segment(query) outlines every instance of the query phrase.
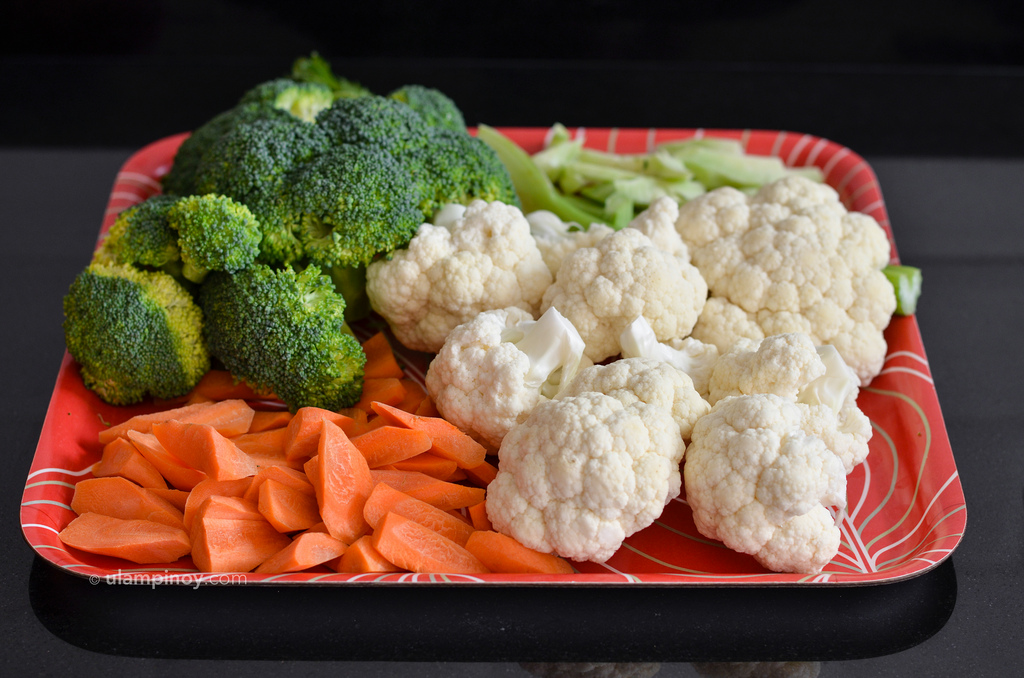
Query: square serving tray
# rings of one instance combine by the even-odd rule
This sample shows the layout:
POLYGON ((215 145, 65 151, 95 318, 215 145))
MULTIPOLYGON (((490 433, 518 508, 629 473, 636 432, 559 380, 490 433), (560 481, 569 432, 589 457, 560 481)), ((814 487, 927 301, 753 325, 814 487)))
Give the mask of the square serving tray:
MULTIPOLYGON (((965 500, 916 318, 895 316, 886 330, 888 353, 881 373, 861 392, 858 402, 874 427, 868 459, 848 476, 848 510, 841 523, 842 541, 838 554, 817 576, 768 572, 752 559, 699 535, 684 496, 672 501, 654 524, 629 538, 606 564, 573 563, 578 572, 571 575, 340 574, 324 569, 284 575, 198 573, 189 558, 162 565, 138 566, 123 560, 67 549, 56 536, 75 516, 69 506, 76 481, 88 477, 102 450, 96 436, 102 428, 158 407, 153 402, 127 408, 106 405, 84 386, 74 360, 65 352, 25 486, 20 515, 23 535, 38 555, 56 567, 89 579, 153 584, 310 585, 641 585, 733 586, 742 585, 866 585, 892 582, 923 574, 947 558, 961 541, 966 522, 965 500)), ((665 141, 707 136, 738 139, 749 153, 781 157, 788 166, 817 166, 848 208, 873 216, 893 239, 877 177, 866 161, 848 148, 822 138, 793 132, 756 130, 579 128, 570 130, 593 148, 623 153, 644 152, 665 141)), ((99 234, 106 231, 120 212, 160 191, 160 182, 185 134, 159 140, 131 155, 116 177, 99 234)), ((503 128, 499 129, 531 153, 541 149, 547 128, 503 128)), ((422 382, 430 356, 402 351, 399 357, 409 376, 422 382)), ((383 325, 369 321, 352 328, 362 340, 383 325)), ((893 241, 892 262, 899 261, 893 241)))

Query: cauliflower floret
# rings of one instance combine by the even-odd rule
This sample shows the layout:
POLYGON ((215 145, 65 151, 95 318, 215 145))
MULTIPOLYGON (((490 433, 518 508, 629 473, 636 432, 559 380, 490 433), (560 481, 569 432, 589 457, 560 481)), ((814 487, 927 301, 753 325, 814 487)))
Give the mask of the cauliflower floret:
POLYGON ((721 401, 696 423, 684 468, 686 495, 698 530, 707 537, 721 541, 734 550, 753 555, 763 566, 776 570, 818 574, 838 551, 840 532, 827 508, 833 506, 844 512, 846 504, 846 473, 841 459, 813 432, 827 425, 818 420, 835 418, 827 405, 809 406, 772 394, 732 396, 721 401))
POLYGON ((714 344, 705 343, 692 337, 681 339, 673 339, 665 343, 659 342, 645 319, 641 316, 630 324, 620 337, 623 358, 641 357, 668 363, 685 373, 690 377, 696 390, 703 399, 708 400, 710 377, 719 356, 718 348, 714 344))
POLYGON ((488 488, 487 513, 496 530, 511 536, 530 548, 579 561, 604 562, 619 548, 625 538, 652 523, 661 514, 667 502, 679 495, 681 481, 679 469, 685 446, 677 424, 667 409, 638 402, 627 405, 615 397, 588 391, 576 396, 539 403, 525 422, 514 427, 504 439, 499 452, 499 472, 488 488))
POLYGON ((595 246, 578 249, 561 263, 555 281, 543 295, 542 310, 555 306, 577 329, 586 343, 586 356, 596 363, 620 353, 619 335, 638 316, 645 316, 660 341, 686 337, 692 330, 707 298, 707 286, 695 267, 654 246, 650 239, 637 229, 627 228, 601 239, 595 246))
POLYGON ((833 421, 826 417, 815 420, 821 425, 812 431, 842 460, 847 474, 867 457, 872 430, 870 421, 857 405, 859 379, 845 363, 836 348, 829 345, 815 346, 809 336, 797 332, 770 336, 759 342, 741 339, 715 363, 711 376, 708 400, 712 405, 729 396, 768 393, 810 405, 826 405, 836 417, 833 421))
POLYGON ((476 200, 447 227, 423 223, 406 249, 397 250, 391 259, 374 262, 367 269, 367 291, 372 307, 387 321, 396 337, 408 349, 437 352, 451 330, 485 310, 518 307, 536 316, 543 293, 553 280, 530 233, 528 221, 516 207, 501 203, 476 200))
POLYGON ((717 345, 723 352, 741 335, 757 339, 754 324, 766 335, 800 331, 810 335, 816 344, 834 344, 865 386, 881 369, 887 347, 882 334, 896 306, 895 294, 881 270, 888 263, 891 247, 884 230, 868 215, 847 212, 833 187, 794 174, 764 186, 752 197, 730 188, 719 188, 682 206, 675 226, 690 249, 692 260, 707 282, 712 298, 722 298, 732 305, 710 304, 694 335, 717 345))
POLYGON ((690 264, 690 256, 688 248, 676 229, 675 225, 679 215, 679 204, 675 198, 664 196, 657 199, 630 222, 627 227, 638 230, 650 238, 655 247, 671 253, 684 264, 690 264))
POLYGON ((606 236, 615 232, 610 226, 597 222, 592 223, 588 228, 584 229, 574 222, 564 222, 552 212, 545 210, 537 210, 526 215, 533 237, 552 276, 556 275, 562 261, 573 252, 583 247, 591 247, 606 236))
POLYGON ((594 365, 581 370, 558 397, 568 397, 591 391, 613 396, 628 406, 638 401, 668 410, 679 426, 682 437, 689 440, 695 422, 710 410, 710 406, 697 392, 690 377, 686 373, 663 361, 641 358, 625 358, 606 365, 594 365))
POLYGON ((454 329, 430 364, 425 379, 427 390, 439 411, 445 418, 477 439, 497 448, 510 429, 525 419, 539 402, 555 396, 572 380, 583 358, 583 340, 571 325, 553 308, 536 321, 525 310, 514 308, 486 311, 454 329))

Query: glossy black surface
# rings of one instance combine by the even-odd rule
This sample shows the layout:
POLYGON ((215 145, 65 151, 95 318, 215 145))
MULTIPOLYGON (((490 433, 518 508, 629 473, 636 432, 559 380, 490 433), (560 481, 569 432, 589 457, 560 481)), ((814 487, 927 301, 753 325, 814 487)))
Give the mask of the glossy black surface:
POLYGON ((653 3, 648 12, 611 2, 573 10, 526 2, 455 21, 465 4, 434 3, 435 15, 383 2, 359 10, 348 27, 314 1, 300 18, 269 2, 159 3, 68 3, 19 5, 4 28, 0 65, 0 203, 5 240, 0 252, 2 377, 8 468, 0 477, 0 623, 3 675, 119 674, 264 675, 768 675, 769 666, 720 662, 806 662, 789 668, 820 676, 1010 676, 1024 661, 1024 483, 1021 337, 1024 333, 1024 133, 1019 122, 1024 83, 1021 14, 1015 3, 939 3, 929 22, 901 3, 860 3, 861 14, 809 2, 710 4, 687 16, 668 3, 653 3), (439 86, 461 103, 469 121, 503 125, 697 126, 783 128, 830 137, 865 156, 878 175, 902 260, 926 271, 918 318, 968 504, 967 533, 953 557, 931 572, 897 584, 861 588, 639 589, 186 588, 98 585, 55 570, 34 556, 18 529, 18 504, 63 350, 61 297, 90 255, 115 173, 132 151, 156 138, 188 129, 230 105, 247 85, 286 72, 292 58, 314 48, 333 58, 339 71, 381 92, 411 81, 439 86))

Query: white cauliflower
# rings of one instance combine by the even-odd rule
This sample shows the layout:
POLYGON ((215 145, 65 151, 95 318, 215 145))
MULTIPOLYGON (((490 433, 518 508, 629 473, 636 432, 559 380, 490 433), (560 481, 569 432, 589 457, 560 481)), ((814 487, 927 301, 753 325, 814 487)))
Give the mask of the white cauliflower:
POLYGON ((374 262, 367 269, 367 291, 372 307, 387 321, 396 337, 408 349, 437 352, 451 330, 485 310, 518 307, 536 316, 544 292, 553 280, 530 233, 528 223, 518 208, 498 202, 489 203, 478 200, 468 206, 462 216, 448 222, 448 226, 423 224, 405 249, 396 250, 391 259, 374 262))
POLYGON ((605 365, 594 365, 581 370, 560 394, 559 398, 574 396, 587 392, 598 392, 617 398, 627 405, 639 402, 659 407, 670 412, 680 428, 680 433, 684 439, 689 439, 695 422, 710 410, 710 406, 697 392, 690 377, 684 372, 665 362, 643 358, 624 358, 605 365))
POLYGON ((610 226, 597 222, 591 223, 588 228, 584 229, 574 222, 563 222, 555 213, 545 210, 537 210, 526 215, 533 236, 545 262, 553 277, 557 272, 563 259, 578 249, 595 245, 598 241, 615 231, 610 226))
POLYGON ((723 299, 727 303, 708 304, 693 336, 714 343, 725 352, 738 337, 759 338, 755 325, 763 336, 797 331, 809 334, 816 344, 833 344, 865 385, 880 371, 887 348, 883 333, 896 306, 895 292, 882 271, 890 259, 891 247, 883 228, 870 216, 846 210, 832 187, 793 175, 763 186, 753 197, 730 187, 716 189, 681 206, 676 228, 688 246, 694 265, 702 272, 713 298, 723 299))
POLYGON ((558 394, 574 377, 583 357, 584 342, 576 330, 553 308, 536 321, 525 310, 514 308, 486 311, 451 331, 441 349, 430 363, 425 380, 427 390, 442 416, 474 437, 496 448, 511 428, 525 419, 537 404, 558 394))
POLYGON ((649 207, 636 216, 626 227, 637 230, 649 237, 655 246, 674 255, 684 264, 690 263, 690 254, 687 246, 680 236, 676 228, 676 224, 679 214, 679 204, 676 199, 669 196, 663 196, 652 202, 649 207))
POLYGON ((579 561, 604 562, 619 548, 625 538, 652 523, 661 514, 666 503, 679 494, 681 482, 679 465, 686 448, 678 426, 668 410, 637 401, 628 406, 616 397, 588 391, 579 395, 540 403, 523 423, 514 427, 504 439, 499 452, 499 472, 488 488, 487 513, 496 530, 511 536, 530 548, 579 561))
POLYGON ((846 474, 842 461, 815 432, 828 425, 820 420, 835 418, 826 405, 810 406, 772 394, 731 396, 721 401, 696 423, 684 468, 686 495, 698 530, 708 538, 720 540, 731 549, 754 556, 768 570, 816 574, 837 554, 841 534, 828 507, 846 511, 846 474))
POLYGON ((743 339, 736 342, 731 350, 720 356, 711 374, 708 400, 712 405, 729 396, 769 393, 809 405, 824 405, 836 416, 832 421, 827 417, 819 418, 820 426, 812 432, 824 440, 830 449, 841 458, 847 473, 867 458, 872 430, 870 421, 857 406, 858 378, 842 359, 835 347, 827 345, 815 346, 810 337, 800 332, 769 336, 760 342, 743 339))
POLYGON ((562 262, 554 282, 543 295, 542 310, 555 306, 577 329, 586 343, 586 356, 596 363, 621 352, 619 337, 624 329, 639 315, 649 322, 660 342, 690 335, 707 298, 707 286, 697 269, 668 252, 655 247, 651 240, 637 229, 626 228, 602 239, 593 246, 576 250, 562 262))
POLYGON ((682 339, 673 339, 663 343, 658 341, 648 322, 640 315, 620 334, 621 353, 623 358, 631 358, 640 357, 665 362, 687 374, 691 379, 695 388, 702 398, 708 400, 710 376, 719 356, 718 346, 689 337, 682 339))

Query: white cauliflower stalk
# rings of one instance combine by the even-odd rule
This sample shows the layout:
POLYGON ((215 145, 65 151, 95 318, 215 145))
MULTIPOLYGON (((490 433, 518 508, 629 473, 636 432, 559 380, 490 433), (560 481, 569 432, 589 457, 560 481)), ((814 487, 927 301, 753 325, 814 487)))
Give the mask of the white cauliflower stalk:
POLYGON ((708 538, 720 540, 731 549, 752 555, 761 565, 774 571, 816 574, 836 555, 841 534, 828 507, 846 511, 846 474, 842 461, 814 432, 829 424, 820 421, 834 416, 827 406, 809 406, 772 394, 732 396, 717 403, 695 426, 684 469, 686 495, 698 530, 708 538))
POLYGON ((880 370, 887 350, 883 333, 897 305, 894 290, 881 270, 888 264, 892 248, 882 227, 868 215, 847 211, 832 187, 794 174, 764 186, 752 197, 729 186, 717 189, 681 206, 676 228, 688 246, 692 260, 706 280, 712 296, 724 301, 707 305, 693 336, 715 344, 725 352, 735 340, 791 332, 805 332, 818 344, 834 345, 865 386, 880 370))
POLYGON ((627 405, 615 397, 588 391, 580 395, 541 402, 524 422, 513 428, 504 439, 499 452, 499 472, 488 488, 487 513, 496 530, 511 536, 530 548, 579 561, 604 562, 619 548, 626 537, 649 525, 661 514, 666 503, 678 495, 681 484, 679 465, 686 447, 677 424, 667 409, 638 402, 627 405))
POLYGON ((501 203, 477 200, 471 203, 459 218, 445 215, 442 220, 447 226, 423 224, 405 249, 396 250, 391 259, 374 262, 367 269, 367 293, 372 306, 388 323, 397 339, 407 348, 437 353, 451 330, 486 310, 516 307, 536 316, 544 292, 553 280, 530 233, 529 224, 518 208, 501 203))
POLYGON ((697 392, 707 401, 709 394, 709 383, 712 372, 719 355, 717 346, 689 337, 682 339, 673 339, 665 343, 659 342, 648 322, 640 315, 620 334, 621 353, 623 358, 644 358, 666 362, 690 377, 697 392))
POLYGON ((583 358, 584 343, 575 328, 553 308, 535 321, 525 310, 514 308, 486 311, 454 329, 430 364, 425 379, 427 390, 442 416, 477 439, 497 448, 511 428, 524 420, 541 401, 555 397, 574 377, 583 358))
POLYGON ((670 253, 656 247, 648 237, 636 229, 626 228, 602 239, 593 246, 578 249, 561 262, 555 281, 543 295, 542 310, 555 307, 577 328, 586 343, 586 356, 595 363, 621 353, 619 338, 624 329, 639 315, 649 322, 660 342, 689 335, 706 301, 707 287, 698 270, 670 253))
POLYGON ((697 392, 690 377, 684 372, 665 362, 643 358, 624 358, 605 365, 594 365, 581 370, 558 397, 569 397, 588 392, 599 392, 616 398, 628 405, 638 402, 659 407, 670 412, 680 428, 680 433, 684 439, 689 439, 695 422, 710 410, 710 406, 697 392))

